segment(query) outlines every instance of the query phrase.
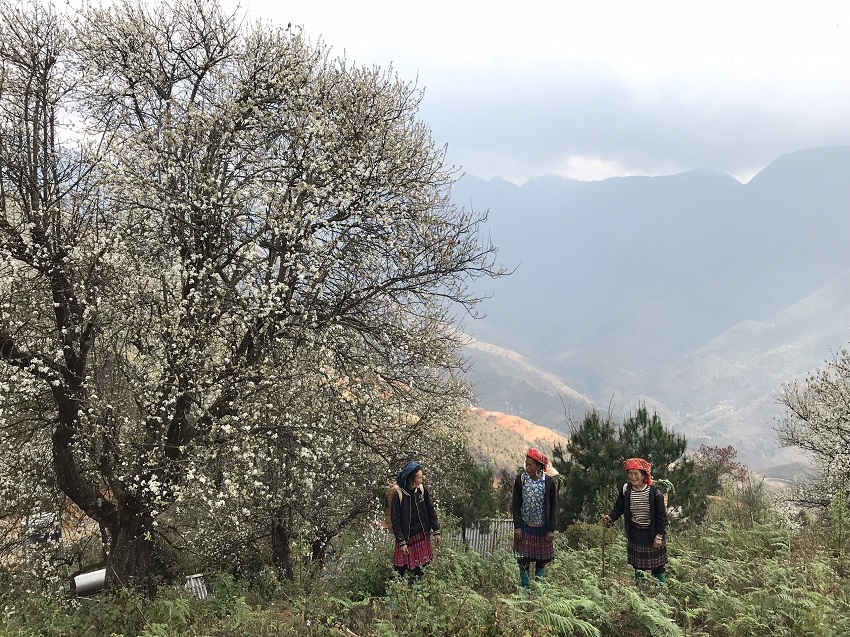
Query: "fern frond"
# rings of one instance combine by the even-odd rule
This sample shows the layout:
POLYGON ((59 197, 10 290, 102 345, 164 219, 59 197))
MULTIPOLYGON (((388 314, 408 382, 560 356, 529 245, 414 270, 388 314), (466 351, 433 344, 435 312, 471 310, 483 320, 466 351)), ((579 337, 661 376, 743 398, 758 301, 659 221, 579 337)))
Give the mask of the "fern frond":
MULTIPOLYGON (((592 624, 587 621, 576 616, 577 611, 587 609, 588 605, 585 600, 562 600, 547 605, 545 609, 538 613, 537 618, 540 624, 552 626, 557 634, 570 635, 582 635, 586 637, 601 637, 601 632, 592 624)), ((599 608, 594 604, 590 604, 593 609, 599 608)))

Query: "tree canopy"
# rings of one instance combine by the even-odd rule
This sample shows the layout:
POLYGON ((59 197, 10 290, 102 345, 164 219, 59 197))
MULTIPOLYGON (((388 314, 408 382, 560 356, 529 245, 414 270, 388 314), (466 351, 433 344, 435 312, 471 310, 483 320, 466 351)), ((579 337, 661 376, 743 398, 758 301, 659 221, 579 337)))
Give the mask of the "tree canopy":
POLYGON ((815 467, 815 474, 797 491, 796 496, 801 503, 825 507, 841 492, 846 489, 850 476, 850 350, 842 348, 821 367, 800 380, 784 384, 777 398, 785 409, 785 415, 778 432, 779 442, 785 446, 796 446, 811 458, 815 467))
POLYGON ((190 505, 202 509, 218 529, 233 518, 237 528, 265 519, 285 539, 302 527, 322 538, 363 509, 362 499, 339 496, 384 478, 408 441, 451 423, 468 390, 458 375, 460 342, 452 326, 458 308, 471 311, 479 299, 467 287, 473 277, 497 275, 494 249, 478 239, 483 215, 457 208, 448 200, 455 173, 417 115, 422 92, 385 69, 351 66, 293 30, 246 22, 207 0, 126 1, 66 15, 45 4, 2 1, 0 5, 0 377, 0 432, 5 457, 26 439, 27 457, 50 468, 47 473, 3 463, 3 492, 19 502, 13 485, 39 476, 45 488, 40 507, 62 492, 100 525, 108 539, 108 583, 139 586, 148 574, 155 536, 190 505))

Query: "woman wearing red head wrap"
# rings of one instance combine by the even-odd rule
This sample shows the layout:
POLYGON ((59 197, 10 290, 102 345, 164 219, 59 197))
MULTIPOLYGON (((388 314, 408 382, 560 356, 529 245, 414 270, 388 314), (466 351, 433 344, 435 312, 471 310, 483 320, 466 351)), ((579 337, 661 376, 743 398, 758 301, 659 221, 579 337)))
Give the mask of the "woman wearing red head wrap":
POLYGON ((545 565, 554 558, 554 535, 557 519, 557 490, 554 478, 558 473, 550 464, 548 458, 536 448, 530 448, 525 457, 525 472, 516 478, 513 493, 512 505, 514 525, 514 548, 520 569, 520 578, 523 589, 527 592, 530 586, 530 563, 535 561, 535 579, 541 582, 545 575, 545 565))
POLYGON ((627 543, 627 562, 635 568, 635 582, 640 584, 644 576, 644 570, 649 570, 663 584, 666 580, 665 568, 668 561, 665 539, 667 524, 667 518, 663 495, 652 483, 651 474, 651 464, 642 458, 631 458, 624 461, 628 481, 623 487, 611 512, 602 516, 603 522, 609 524, 624 515, 627 543))

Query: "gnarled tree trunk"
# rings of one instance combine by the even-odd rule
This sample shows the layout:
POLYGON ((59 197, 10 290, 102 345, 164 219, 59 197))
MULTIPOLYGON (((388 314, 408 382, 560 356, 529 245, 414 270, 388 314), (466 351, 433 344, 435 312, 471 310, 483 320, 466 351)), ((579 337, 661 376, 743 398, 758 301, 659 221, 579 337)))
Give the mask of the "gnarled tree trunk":
POLYGON ((287 518, 281 516, 272 520, 272 552, 273 562, 279 578, 293 581, 293 574, 291 548, 291 530, 287 518))
POLYGON ((131 588, 139 590, 148 590, 151 563, 154 547, 152 532, 152 519, 149 514, 131 507, 123 507, 119 514, 121 519, 110 529, 111 539, 106 571, 106 589, 131 588))

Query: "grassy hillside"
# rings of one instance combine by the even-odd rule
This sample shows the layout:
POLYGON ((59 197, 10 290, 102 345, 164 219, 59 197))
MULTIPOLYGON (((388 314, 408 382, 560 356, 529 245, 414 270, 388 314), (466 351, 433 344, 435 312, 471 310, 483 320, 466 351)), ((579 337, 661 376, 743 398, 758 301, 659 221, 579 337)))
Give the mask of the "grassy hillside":
POLYGON ((568 439, 561 434, 545 427, 540 426, 522 418, 494 411, 487 411, 477 407, 470 410, 466 425, 468 442, 471 453, 482 464, 491 463, 497 473, 501 469, 513 471, 524 462, 524 456, 528 447, 535 446, 551 457, 551 452, 556 444, 566 444, 568 439))
POLYGON ((844 545, 847 519, 788 525, 779 511, 767 511, 762 500, 739 500, 724 508, 713 508, 709 522, 699 527, 672 530, 668 538, 670 560, 667 585, 659 587, 652 578, 636 587, 627 561, 623 531, 585 524, 575 525, 556 537, 556 559, 547 569, 545 582, 533 585, 529 597, 520 592, 516 564, 509 550, 499 550, 484 558, 458 544, 448 527, 443 529, 445 540, 419 584, 396 581, 391 572, 392 542, 385 532, 374 530, 349 539, 323 567, 302 564, 294 582, 279 583, 270 571, 241 575, 207 574, 209 600, 192 599, 179 585, 163 586, 153 602, 126 594, 69 605, 30 590, 0 589, 4 613, 0 635, 181 637, 185 636, 396 637, 439 635, 466 637, 582 636, 587 637, 797 637, 837 637, 850 634, 850 562, 844 545))

